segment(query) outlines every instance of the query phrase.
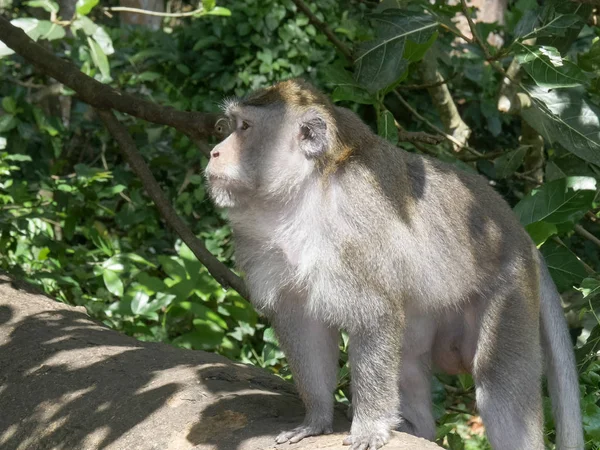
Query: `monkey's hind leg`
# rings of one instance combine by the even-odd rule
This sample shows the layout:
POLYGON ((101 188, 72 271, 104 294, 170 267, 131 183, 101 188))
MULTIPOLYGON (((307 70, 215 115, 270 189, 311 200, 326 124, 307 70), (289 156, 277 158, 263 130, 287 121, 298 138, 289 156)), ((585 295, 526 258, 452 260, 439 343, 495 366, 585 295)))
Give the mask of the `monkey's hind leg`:
POLYGON ((280 433, 275 440, 278 444, 286 442, 295 443, 306 437, 323 434, 328 434, 332 432, 334 399, 333 394, 335 388, 338 368, 339 338, 339 331, 307 315, 302 309, 303 302, 288 301, 280 306, 272 321, 281 346, 286 356, 298 390, 306 409, 306 415, 302 424, 292 430, 280 433))
POLYGON ((476 387, 476 398, 478 407, 485 426, 487 436, 494 450, 543 450, 543 415, 541 391, 542 357, 540 342, 539 316, 534 301, 515 290, 501 299, 497 298, 490 302, 483 313, 476 353, 473 363, 473 374, 476 387))
POLYGON ((400 379, 400 408, 401 422, 398 430, 404 432, 433 441, 436 433, 435 422, 432 409, 431 386, 431 363, 429 354, 420 356, 408 355, 402 359, 400 379))

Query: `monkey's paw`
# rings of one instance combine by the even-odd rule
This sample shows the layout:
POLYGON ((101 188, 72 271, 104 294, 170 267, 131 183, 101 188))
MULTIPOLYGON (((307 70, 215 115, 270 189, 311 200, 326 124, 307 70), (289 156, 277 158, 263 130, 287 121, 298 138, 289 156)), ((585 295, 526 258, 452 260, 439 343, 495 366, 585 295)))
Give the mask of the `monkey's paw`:
POLYGON ((351 450, 376 450, 384 446, 388 442, 389 438, 389 433, 368 433, 370 434, 352 435, 345 438, 343 442, 344 445, 351 445, 351 450))
POLYGON ((331 434, 333 431, 331 425, 301 425, 289 431, 280 433, 276 439, 276 443, 279 444, 289 442, 290 444, 298 442, 306 437, 319 435, 324 434, 331 434))

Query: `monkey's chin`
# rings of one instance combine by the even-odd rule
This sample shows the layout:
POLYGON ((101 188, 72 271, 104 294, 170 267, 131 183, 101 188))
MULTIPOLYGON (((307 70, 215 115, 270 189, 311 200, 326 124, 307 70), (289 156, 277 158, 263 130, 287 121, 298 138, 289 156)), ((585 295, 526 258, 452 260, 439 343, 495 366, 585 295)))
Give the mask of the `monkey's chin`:
POLYGON ((215 205, 222 208, 232 208, 239 205, 238 199, 233 192, 223 187, 211 184, 209 187, 209 195, 215 205))

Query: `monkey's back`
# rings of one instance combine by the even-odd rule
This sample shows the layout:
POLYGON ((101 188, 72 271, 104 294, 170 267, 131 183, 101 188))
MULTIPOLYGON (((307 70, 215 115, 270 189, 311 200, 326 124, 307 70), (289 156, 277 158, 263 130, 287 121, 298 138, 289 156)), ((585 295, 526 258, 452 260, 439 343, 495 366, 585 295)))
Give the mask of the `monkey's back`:
POLYGON ((538 278, 536 248, 506 202, 488 183, 483 177, 465 172, 443 162, 401 150, 380 139, 377 146, 357 155, 346 169, 349 173, 338 178, 347 192, 349 201, 364 211, 364 216, 371 218, 369 241, 372 247, 393 261, 392 267, 403 280, 400 284, 410 297, 419 297, 421 301, 456 305, 457 298, 469 301, 478 296, 492 296, 494 292, 518 281, 535 291, 538 278), (344 183, 344 179, 353 180, 351 184, 344 183))

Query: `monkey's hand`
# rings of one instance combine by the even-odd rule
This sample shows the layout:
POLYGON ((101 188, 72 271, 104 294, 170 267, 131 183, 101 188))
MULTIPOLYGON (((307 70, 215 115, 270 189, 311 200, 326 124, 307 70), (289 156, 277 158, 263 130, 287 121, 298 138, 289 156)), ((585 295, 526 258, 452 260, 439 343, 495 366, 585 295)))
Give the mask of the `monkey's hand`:
POLYGON ((333 432, 331 424, 312 424, 304 424, 293 429, 289 431, 280 433, 276 439, 276 443, 279 444, 286 442, 292 443, 296 443, 306 437, 319 435, 324 434, 330 434, 333 432))
POLYGON ((389 432, 385 431, 373 431, 366 433, 356 435, 352 434, 345 438, 343 442, 344 445, 351 445, 351 450, 376 450, 384 446, 389 441, 389 432))

